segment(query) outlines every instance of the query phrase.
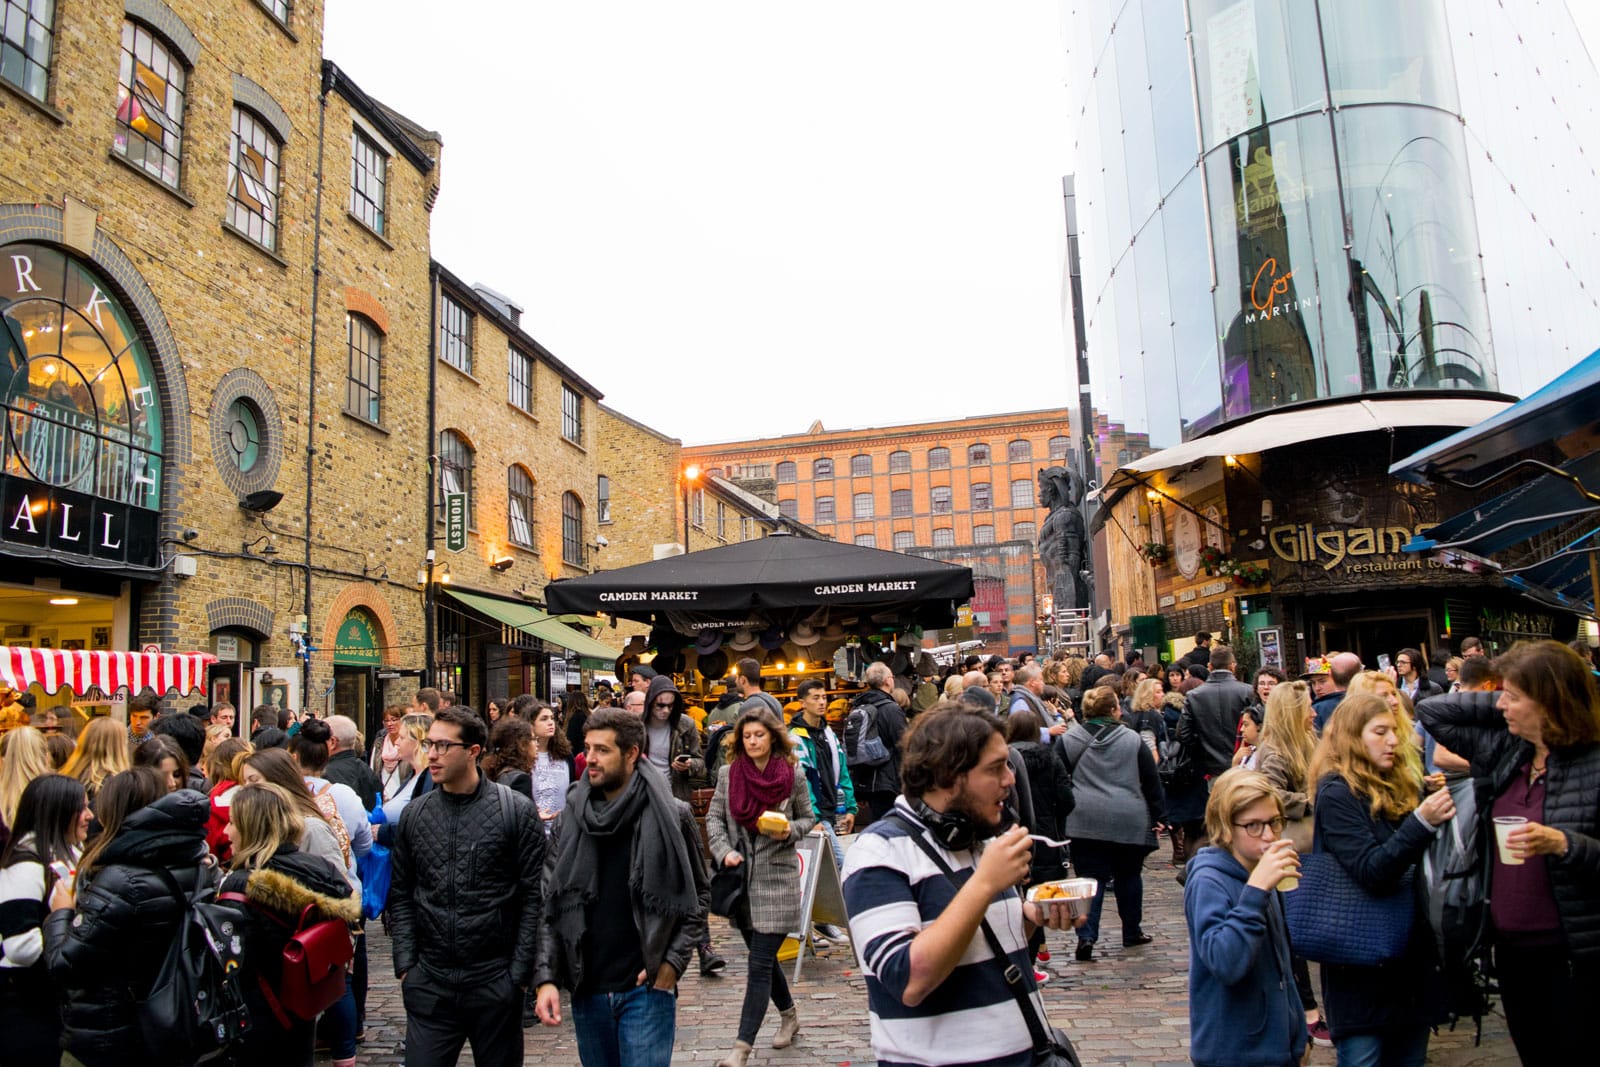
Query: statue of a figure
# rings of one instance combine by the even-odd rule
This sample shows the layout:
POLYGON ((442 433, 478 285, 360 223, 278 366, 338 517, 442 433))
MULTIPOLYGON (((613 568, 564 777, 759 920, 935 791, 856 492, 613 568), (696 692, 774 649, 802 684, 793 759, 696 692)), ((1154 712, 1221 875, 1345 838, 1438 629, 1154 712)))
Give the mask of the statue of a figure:
POLYGON ((1091 607, 1088 584, 1089 550, 1086 527, 1081 508, 1083 489, 1080 477, 1062 466, 1042 469, 1039 474, 1040 504, 1050 510, 1039 531, 1037 545, 1056 610, 1091 607))

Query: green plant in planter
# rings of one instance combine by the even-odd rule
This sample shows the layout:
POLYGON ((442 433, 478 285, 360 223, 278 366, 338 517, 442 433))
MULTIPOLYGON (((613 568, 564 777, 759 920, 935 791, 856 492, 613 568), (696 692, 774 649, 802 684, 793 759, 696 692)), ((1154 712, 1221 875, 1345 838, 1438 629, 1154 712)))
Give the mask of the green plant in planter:
POLYGON ((1171 550, 1169 546, 1162 542, 1151 541, 1144 544, 1139 550, 1146 560, 1154 566, 1164 564, 1171 560, 1171 550))

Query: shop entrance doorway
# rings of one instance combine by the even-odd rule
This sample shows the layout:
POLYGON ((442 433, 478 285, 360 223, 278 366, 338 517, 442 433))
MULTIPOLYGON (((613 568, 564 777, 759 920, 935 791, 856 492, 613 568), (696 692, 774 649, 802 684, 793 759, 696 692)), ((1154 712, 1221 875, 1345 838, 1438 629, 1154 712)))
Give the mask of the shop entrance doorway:
POLYGON ((1427 655, 1431 648, 1428 638, 1435 630, 1431 611, 1420 611, 1415 613, 1390 613, 1351 617, 1319 623, 1320 648, 1326 651, 1336 650, 1355 652, 1368 668, 1378 668, 1380 655, 1392 657, 1402 647, 1417 648, 1427 655))

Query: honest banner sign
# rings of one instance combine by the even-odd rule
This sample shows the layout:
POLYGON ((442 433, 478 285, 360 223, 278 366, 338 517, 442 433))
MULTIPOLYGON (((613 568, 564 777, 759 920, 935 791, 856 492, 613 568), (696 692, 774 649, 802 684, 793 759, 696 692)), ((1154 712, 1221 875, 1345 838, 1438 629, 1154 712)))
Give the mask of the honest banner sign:
POLYGON ((444 497, 445 509, 446 549, 451 552, 460 552, 465 549, 467 538, 467 496, 463 493, 447 493, 444 497))

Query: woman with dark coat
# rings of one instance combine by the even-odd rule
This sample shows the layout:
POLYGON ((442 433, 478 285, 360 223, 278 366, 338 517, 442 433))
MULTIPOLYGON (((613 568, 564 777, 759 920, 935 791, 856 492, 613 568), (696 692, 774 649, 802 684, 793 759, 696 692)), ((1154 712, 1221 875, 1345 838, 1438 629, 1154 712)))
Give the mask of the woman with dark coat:
POLYGON ((44 929, 46 958, 52 979, 63 991, 63 1048, 87 1067, 152 1063, 140 1025, 140 1004, 151 988, 187 905, 173 893, 163 872, 185 893, 192 893, 199 881, 214 878, 204 838, 210 805, 204 795, 188 789, 169 792, 160 772, 143 766, 114 774, 103 781, 94 803, 101 831, 84 855, 75 879, 56 882, 44 929))
MULTIPOLYGON (((242 1067, 309 1067, 313 1063, 314 1023, 278 1013, 263 992, 263 988, 280 988, 284 946, 309 905, 312 920, 337 919, 353 924, 361 917, 360 898, 340 870, 322 858, 298 851, 295 844, 302 832, 301 817, 290 795, 280 786, 265 783, 242 786, 234 796, 227 834, 233 850, 232 869, 220 887, 227 899, 242 899, 253 919, 246 935, 246 967, 241 973, 243 991, 254 1025, 249 1036, 234 1052, 234 1063, 242 1067)), ((335 1067, 351 1067, 354 1058, 333 1061, 335 1067)))
POLYGON ((1424 701, 1417 709, 1428 731, 1449 751, 1470 761, 1478 819, 1478 851, 1487 869, 1488 907, 1496 970, 1509 1031, 1523 1064, 1577 1063, 1593 1054, 1585 1028, 1577 1022, 1600 1000, 1600 691, 1583 657, 1556 641, 1518 643, 1494 663, 1504 685, 1503 692, 1458 692, 1424 701), (1513 862, 1504 860, 1493 833, 1497 817, 1526 819, 1506 837, 1513 862))
POLYGON ((775 1049, 790 1046, 799 1030, 799 1014, 775 957, 788 932, 802 929, 800 869, 795 846, 816 824, 806 777, 796 771, 797 758, 790 735, 768 709, 759 707, 744 712, 734 725, 733 757, 721 770, 706 822, 709 846, 716 870, 748 864, 747 893, 749 912, 739 931, 750 953, 747 984, 733 1052, 718 1067, 745 1067, 770 999, 780 1012, 780 1026, 771 1043, 775 1049), (785 816, 783 826, 761 826, 760 820, 767 811, 785 816))
MULTIPOLYGON (((1058 754, 1038 741, 1042 722, 1032 711, 1020 710, 1006 718, 1006 736, 1010 749, 1020 756, 1026 768, 1035 822, 1030 831, 1057 839, 1061 839, 1066 818, 1072 811, 1075 803, 1071 777, 1058 754)), ((1031 857, 1030 882, 1035 883, 1063 878, 1068 858, 1064 850, 1035 842, 1031 857)))
MULTIPOLYGON (((1315 849, 1332 855, 1362 890, 1376 898, 1403 891, 1405 875, 1419 864, 1438 827, 1455 815, 1449 791, 1442 788, 1423 800, 1420 761, 1414 732, 1381 697, 1370 693, 1345 697, 1327 722, 1308 777, 1316 786, 1313 808, 1315 849)), ((1325 964, 1322 969, 1325 1013, 1340 1064, 1422 1067, 1426 1057, 1430 1026, 1443 1016, 1443 990, 1431 928, 1418 907, 1403 956, 1376 966, 1325 964)))
POLYGON ((669 675, 661 674, 651 679, 647 687, 644 715, 646 738, 643 755, 667 778, 674 796, 688 803, 691 797, 691 779, 704 776, 705 768, 699 730, 692 717, 687 715, 685 702, 669 675))

